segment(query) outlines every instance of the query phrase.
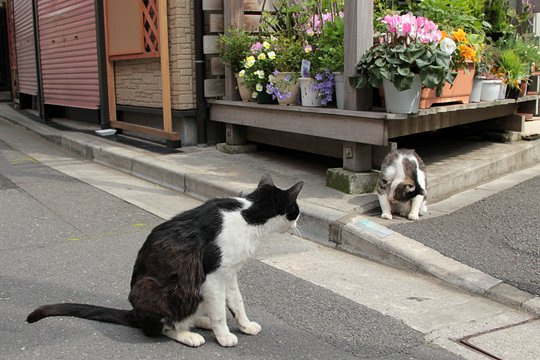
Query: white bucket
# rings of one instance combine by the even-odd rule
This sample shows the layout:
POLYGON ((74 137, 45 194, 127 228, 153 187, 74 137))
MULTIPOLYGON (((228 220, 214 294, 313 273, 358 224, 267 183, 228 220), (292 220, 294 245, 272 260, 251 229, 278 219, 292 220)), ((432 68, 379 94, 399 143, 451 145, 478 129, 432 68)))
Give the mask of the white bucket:
POLYGON ((483 80, 480 98, 481 101, 492 101, 497 100, 501 89, 502 80, 483 80))
POLYGON ((345 95, 345 75, 342 73, 338 72, 334 72, 335 86, 336 101, 336 105, 338 109, 344 109, 345 95))
POLYGON ((501 83, 500 91, 499 92, 498 99, 501 100, 506 98, 506 93, 508 85, 505 83, 501 83))
POLYGON ((321 106, 321 96, 316 93, 318 92, 313 90, 313 85, 315 82, 315 80, 311 78, 300 78, 299 81, 301 94, 302 106, 310 107, 314 107, 321 106))
POLYGON ((484 79, 479 77, 475 77, 474 80, 472 90, 469 99, 470 102, 479 102, 480 100, 481 93, 484 79))
POLYGON ((409 90, 401 91, 397 90, 393 83, 383 78, 384 95, 385 94, 386 111, 392 113, 417 113, 419 107, 420 93, 422 86, 419 74, 415 75, 412 86, 409 90))

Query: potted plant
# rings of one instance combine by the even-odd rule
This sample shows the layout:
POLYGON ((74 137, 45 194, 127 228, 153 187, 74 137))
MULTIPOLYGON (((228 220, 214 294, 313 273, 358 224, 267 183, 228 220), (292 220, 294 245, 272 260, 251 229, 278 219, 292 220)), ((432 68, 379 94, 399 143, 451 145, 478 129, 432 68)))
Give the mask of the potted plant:
POLYGON ((252 98, 257 100, 257 102, 262 104, 266 103, 268 104, 277 102, 267 90, 267 85, 273 78, 273 74, 276 69, 274 63, 276 56, 274 49, 274 43, 272 38, 263 38, 250 46, 250 54, 244 60, 242 64, 242 68, 239 73, 240 80, 252 91, 252 98))
POLYGON ((218 48, 220 61, 231 68, 231 71, 236 75, 237 84, 242 100, 247 101, 251 100, 251 90, 246 87, 237 74, 242 70, 244 60, 250 53, 250 49, 256 37, 242 29, 230 28, 218 37, 218 48))
POLYGON ((461 27, 455 31, 451 31, 450 35, 447 31, 442 31, 443 40, 450 37, 456 45, 456 49, 452 54, 452 58, 453 70, 457 72, 453 84, 445 84, 440 95, 436 95, 434 90, 428 89, 423 89, 421 93, 420 104, 420 108, 430 108, 433 104, 446 103, 468 103, 473 86, 475 70, 475 65, 479 60, 479 54, 483 40, 483 35, 466 33, 461 27))
POLYGON ((517 99, 520 93, 521 82, 526 76, 527 71, 520 58, 518 54, 514 50, 510 49, 506 49, 501 52, 500 63, 502 69, 506 76, 508 88, 508 98, 512 98, 517 99))
POLYGON ((273 95, 278 101, 279 105, 295 105, 299 96, 299 82, 301 65, 304 57, 304 49, 301 40, 295 37, 291 38, 278 34, 275 38, 275 50, 276 56, 274 62, 275 70, 272 77, 267 85, 267 92, 273 95))
POLYGON ((350 80, 352 85, 360 88, 370 85, 377 88, 383 84, 386 98, 392 97, 392 101, 386 101, 387 111, 411 113, 418 111, 419 96, 421 87, 436 89, 436 94, 440 95, 442 89, 446 83, 453 83, 455 76, 451 57, 456 47, 451 38, 442 39, 442 34, 435 23, 423 17, 416 17, 409 13, 404 15, 386 15, 382 21, 387 26, 387 33, 377 41, 362 57, 356 66, 356 73, 350 80), (413 99, 405 101, 403 108, 397 100, 402 95, 411 95, 413 99), (404 91, 413 89, 407 93, 404 91))

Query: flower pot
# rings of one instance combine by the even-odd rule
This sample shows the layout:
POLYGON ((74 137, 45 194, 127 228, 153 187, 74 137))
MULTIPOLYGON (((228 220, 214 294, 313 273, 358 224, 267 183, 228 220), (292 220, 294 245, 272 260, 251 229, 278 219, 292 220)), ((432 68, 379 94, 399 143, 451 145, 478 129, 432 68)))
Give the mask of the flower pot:
POLYGON ((475 76, 473 83, 473 85, 471 93, 469 99, 470 102, 479 102, 481 94, 483 81, 485 80, 484 78, 476 77, 475 76))
POLYGON ((321 97, 316 90, 313 89, 315 82, 315 80, 311 78, 300 78, 299 80, 301 96, 302 106, 312 107, 316 107, 321 106, 321 97))
POLYGON ((241 77, 239 77, 237 73, 236 75, 237 87, 238 87, 239 93, 242 101, 249 102, 253 100, 252 96, 252 92, 249 88, 245 86, 243 81, 241 77))
POLYGON ((383 85, 385 97, 386 109, 387 112, 396 113, 417 113, 419 107, 420 93, 422 86, 419 75, 415 75, 412 86, 409 90, 400 91, 389 81, 383 78, 383 85))
POLYGON ((482 82, 482 86, 480 98, 481 101, 493 101, 498 99, 502 81, 500 80, 485 80, 482 82))
POLYGON ((273 98, 273 96, 265 91, 260 91, 262 92, 258 92, 257 99, 257 103, 260 104, 277 104, 277 100, 273 98))
POLYGON ((284 80, 287 78, 291 79, 294 74, 291 72, 280 72, 275 76, 276 80, 276 86, 278 86, 280 93, 287 96, 278 97, 277 99, 279 105, 297 105, 297 101, 300 93, 299 83, 298 79, 291 81, 284 80))
POLYGON ((522 97, 527 95, 528 85, 528 81, 526 80, 522 80, 520 86, 520 92, 519 96, 522 97))
POLYGON ((469 63, 466 69, 459 69, 453 84, 446 83, 440 96, 436 96, 436 89, 430 89, 426 88, 422 89, 419 108, 430 108, 433 104, 454 103, 461 103, 465 104, 469 102, 470 95, 472 91, 475 71, 473 63, 469 63))
POLYGON ((506 97, 506 96, 508 85, 507 83, 502 83, 500 87, 499 92, 497 99, 500 100, 505 99, 506 97))
POLYGON ((336 101, 336 105, 338 109, 344 109, 345 95, 345 77, 343 73, 339 72, 334 72, 335 88, 336 101))
POLYGON ((520 95, 520 88, 515 88, 511 87, 513 88, 508 88, 507 94, 507 98, 517 100, 520 95))

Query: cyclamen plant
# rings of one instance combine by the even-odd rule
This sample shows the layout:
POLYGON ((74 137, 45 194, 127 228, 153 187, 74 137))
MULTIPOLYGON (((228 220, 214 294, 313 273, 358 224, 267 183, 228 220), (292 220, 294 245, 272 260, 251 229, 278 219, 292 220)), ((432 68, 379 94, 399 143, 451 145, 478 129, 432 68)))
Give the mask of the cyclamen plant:
POLYGON ((446 82, 453 84, 456 73, 453 69, 452 55, 456 48, 455 42, 450 38, 442 39, 442 33, 435 23, 423 17, 416 17, 410 13, 403 15, 386 15, 381 22, 386 25, 387 33, 363 55, 356 67, 356 75, 351 78, 351 83, 358 88, 364 87, 369 84, 374 87, 380 87, 384 78, 389 81, 400 91, 410 89, 415 75, 419 74, 423 86, 427 88, 436 88, 439 96, 446 82))

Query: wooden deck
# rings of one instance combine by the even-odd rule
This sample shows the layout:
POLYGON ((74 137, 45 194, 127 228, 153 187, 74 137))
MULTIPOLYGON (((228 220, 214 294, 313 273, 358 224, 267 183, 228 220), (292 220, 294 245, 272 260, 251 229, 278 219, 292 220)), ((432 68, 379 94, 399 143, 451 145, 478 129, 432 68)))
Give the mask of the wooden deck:
POLYGON ((366 161, 372 164, 391 147, 395 147, 391 140, 398 137, 493 119, 512 118, 519 108, 530 108, 540 96, 530 95, 515 100, 509 99, 475 103, 439 106, 421 110, 418 114, 405 115, 380 112, 341 110, 332 108, 315 108, 296 106, 262 105, 248 102, 221 100, 209 100, 210 108, 210 120, 227 124, 227 143, 231 145, 239 145, 248 141, 252 141, 321 154, 334 157, 343 158, 345 168, 356 171, 357 157, 363 158, 361 167, 365 168, 366 161))

